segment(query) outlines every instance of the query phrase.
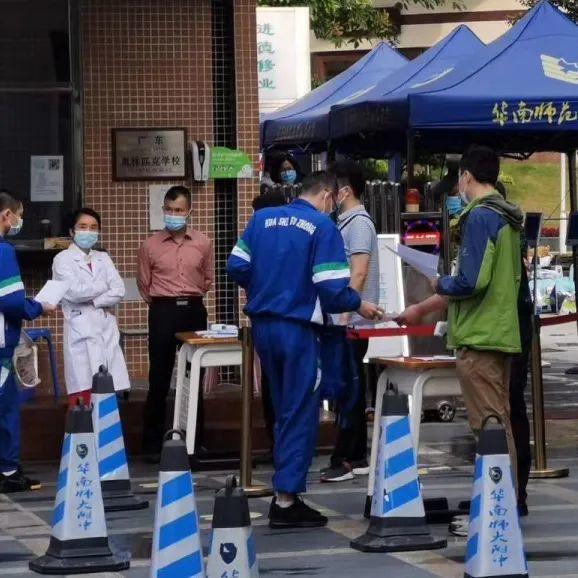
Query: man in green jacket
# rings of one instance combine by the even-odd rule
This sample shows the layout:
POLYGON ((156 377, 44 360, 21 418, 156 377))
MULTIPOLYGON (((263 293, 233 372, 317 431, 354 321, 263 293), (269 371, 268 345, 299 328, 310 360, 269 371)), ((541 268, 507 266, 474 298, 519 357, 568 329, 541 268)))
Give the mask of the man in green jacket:
POLYGON ((454 274, 432 281, 436 295, 405 310, 397 321, 403 324, 416 324, 428 313, 448 307, 448 348, 456 350, 458 374, 471 428, 477 437, 487 417, 498 416, 506 431, 512 464, 516 465, 516 453, 510 421, 509 392, 510 356, 521 351, 517 306, 521 274, 520 251, 520 234, 523 222, 523 214, 517 207, 507 202, 495 189, 500 167, 498 154, 486 147, 472 147, 462 156, 458 185, 461 197, 467 205, 460 216, 458 224, 460 248, 454 274))

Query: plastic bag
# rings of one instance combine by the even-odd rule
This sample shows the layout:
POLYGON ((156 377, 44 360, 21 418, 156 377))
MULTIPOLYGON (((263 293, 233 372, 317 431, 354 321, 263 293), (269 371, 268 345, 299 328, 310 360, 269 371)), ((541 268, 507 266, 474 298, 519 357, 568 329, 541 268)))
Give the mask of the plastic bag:
POLYGON ((21 331, 19 344, 15 349, 13 357, 13 368, 17 383, 27 388, 33 388, 41 383, 38 372, 38 347, 30 338, 25 331, 21 331))

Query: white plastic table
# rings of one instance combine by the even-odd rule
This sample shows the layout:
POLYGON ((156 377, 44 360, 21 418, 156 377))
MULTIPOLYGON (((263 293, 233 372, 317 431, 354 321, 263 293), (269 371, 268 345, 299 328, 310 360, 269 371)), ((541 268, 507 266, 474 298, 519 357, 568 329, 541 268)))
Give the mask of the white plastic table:
POLYGON ((190 333, 177 333, 176 338, 183 343, 178 354, 176 387, 173 428, 186 431, 186 445, 189 456, 194 454, 198 405, 198 396, 200 387, 201 369, 210 367, 233 366, 242 366, 242 342, 235 338, 204 338, 192 332, 190 333), (191 364, 189 379, 186 379, 186 370, 187 363, 191 364))
POLYGON ((374 358, 369 361, 384 368, 379 378, 377 386, 376 403, 370 461, 370 467, 368 483, 368 497, 373 495, 379 438, 379 425, 381 417, 383 396, 389 383, 395 386, 400 394, 410 395, 410 424, 415 455, 417 464, 421 420, 423 391, 426 386, 430 395, 453 396, 462 394, 455 368, 455 360, 450 359, 392 358, 374 358))

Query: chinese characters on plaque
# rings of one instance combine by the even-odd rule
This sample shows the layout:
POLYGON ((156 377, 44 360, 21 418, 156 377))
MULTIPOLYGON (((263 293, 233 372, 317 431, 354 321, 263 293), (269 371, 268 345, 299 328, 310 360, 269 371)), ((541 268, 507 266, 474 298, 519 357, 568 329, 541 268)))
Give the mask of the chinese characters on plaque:
POLYGON ((113 141, 113 174, 115 180, 183 179, 186 175, 186 129, 159 128, 143 129, 121 129, 113 129, 112 135, 113 141))

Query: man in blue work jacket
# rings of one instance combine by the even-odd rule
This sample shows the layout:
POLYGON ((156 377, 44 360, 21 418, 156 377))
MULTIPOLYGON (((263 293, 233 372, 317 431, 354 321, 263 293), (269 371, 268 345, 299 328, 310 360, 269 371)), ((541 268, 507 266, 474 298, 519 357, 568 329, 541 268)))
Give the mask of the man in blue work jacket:
POLYGON ((4 191, 0 191, 0 493, 7 493, 40 489, 40 483, 23 475, 19 466, 20 448, 20 398, 12 366, 12 360, 14 351, 20 340, 22 320, 32 320, 43 314, 52 314, 56 308, 48 304, 43 304, 26 298, 14 248, 3 239, 7 236, 13 236, 21 230, 23 208, 21 203, 4 191))
POLYGON ((272 481, 276 493, 269 514, 271 528, 311 527, 324 526, 328 519, 305 504, 299 496, 306 488, 306 477, 314 453, 318 424, 321 379, 319 327, 323 324, 325 314, 355 311, 367 319, 379 319, 382 313, 376 305, 361 301, 358 293, 349 287, 350 275, 342 238, 335 225, 326 214, 334 210, 337 184, 335 176, 317 171, 304 180, 301 196, 289 205, 257 211, 233 250, 228 262, 227 272, 247 293, 246 313, 251 318, 255 348, 269 378, 276 419, 274 451, 275 473, 272 481))

